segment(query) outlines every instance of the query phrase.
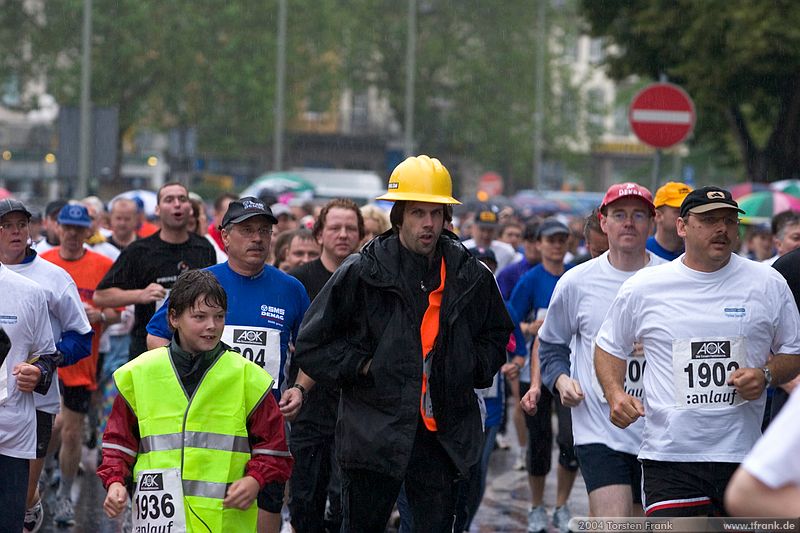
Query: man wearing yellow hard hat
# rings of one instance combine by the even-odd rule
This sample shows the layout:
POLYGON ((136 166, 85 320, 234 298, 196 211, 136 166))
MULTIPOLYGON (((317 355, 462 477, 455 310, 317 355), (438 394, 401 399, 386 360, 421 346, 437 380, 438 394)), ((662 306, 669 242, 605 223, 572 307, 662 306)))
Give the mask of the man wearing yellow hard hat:
POLYGON ((404 482, 415 531, 451 531, 456 505, 456 479, 478 462, 483 444, 481 417, 474 388, 487 388, 506 359, 505 347, 514 328, 491 272, 473 257, 443 225, 451 219, 454 199, 450 174, 439 160, 422 155, 402 161, 390 175, 387 193, 377 199, 395 201, 389 217, 393 228, 377 237, 341 265, 308 309, 297 340, 295 359, 301 369, 317 381, 341 388, 337 434, 337 456, 342 472, 343 531, 383 531, 404 482))

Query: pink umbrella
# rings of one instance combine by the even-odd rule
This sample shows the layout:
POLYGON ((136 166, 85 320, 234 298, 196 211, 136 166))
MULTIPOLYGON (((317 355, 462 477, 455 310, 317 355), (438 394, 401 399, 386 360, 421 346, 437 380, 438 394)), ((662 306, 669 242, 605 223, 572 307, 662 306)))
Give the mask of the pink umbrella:
POLYGON ((746 212, 742 217, 742 221, 747 224, 768 223, 774 215, 786 211, 790 211, 800 212, 800 199, 791 195, 775 191, 759 191, 742 197, 737 200, 739 207, 746 212))
POLYGON ((8 198, 12 196, 12 193, 6 189, 1 187, 0 188, 0 199, 3 199, 8 198))
POLYGON ((744 196, 760 191, 765 191, 769 189, 769 184, 765 183, 759 183, 747 181, 748 182, 738 183, 728 188, 734 199, 738 199, 744 196))

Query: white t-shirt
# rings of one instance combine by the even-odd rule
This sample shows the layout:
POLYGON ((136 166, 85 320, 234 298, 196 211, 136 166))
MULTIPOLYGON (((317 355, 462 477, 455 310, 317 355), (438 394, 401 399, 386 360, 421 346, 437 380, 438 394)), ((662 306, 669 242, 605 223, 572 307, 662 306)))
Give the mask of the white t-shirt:
MULTIPOLYGON (((58 341, 61 337, 63 331, 74 331, 80 334, 85 334, 92 330, 75 284, 72 278, 64 269, 42 258, 37 255, 30 263, 11 265, 5 265, 8 269, 36 282, 44 289, 49 313, 48 313, 54 341, 58 341)), ((52 414, 58 413, 60 409, 60 398, 57 380, 55 377, 46 395, 34 394, 36 409, 52 414)))
MULTIPOLYGON (((620 271, 612 266, 607 253, 568 270, 557 283, 543 324, 539 332, 540 340, 553 344, 570 345, 574 335, 575 346, 571 363, 571 377, 579 382, 585 396, 584 401, 571 410, 574 441, 576 445, 603 444, 616 451, 632 454, 636 454, 640 446, 643 423, 638 421, 626 429, 621 429, 611 424, 609 408, 599 389, 593 363, 594 339, 620 286, 636 272, 620 271)), ((665 260, 649 252, 648 266, 663 264, 665 260)))
POLYGON ((684 265, 682 256, 669 264, 641 271, 622 286, 597 336, 597 345, 615 356, 622 354, 622 348, 635 341, 643 343, 647 359, 644 381, 645 426, 639 458, 663 461, 694 462, 741 462, 759 437, 766 396, 745 402, 726 381, 737 367, 760 368, 766 364, 769 354, 800 354, 800 317, 793 297, 783 277, 769 266, 733 255, 728 264, 718 271, 709 273, 692 270, 684 265))
POLYGON ((210 234, 206 234, 205 237, 210 243, 214 249, 216 257, 216 263, 219 264, 226 262, 228 260, 228 256, 225 251, 220 248, 220 247, 214 239, 210 234))
POLYGON ((36 443, 36 419, 33 393, 22 392, 17 389, 16 377, 12 373, 15 366, 28 360, 33 356, 55 353, 55 347, 49 322, 46 297, 43 289, 36 283, 0 265, 0 325, 11 339, 11 349, 0 369, 0 427, 0 454, 21 459, 34 459, 36 443))
POLYGON ((766 432, 744 460, 742 467, 760 481, 769 487, 775 489, 791 484, 800 486, 800 427, 800 386, 794 391, 776 418, 772 420, 766 432))

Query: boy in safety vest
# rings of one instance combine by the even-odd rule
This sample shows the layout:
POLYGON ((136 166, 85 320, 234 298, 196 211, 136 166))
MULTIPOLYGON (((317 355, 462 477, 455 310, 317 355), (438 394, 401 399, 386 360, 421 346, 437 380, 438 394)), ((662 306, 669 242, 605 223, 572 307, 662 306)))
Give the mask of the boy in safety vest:
POLYGON ((290 474, 293 460, 287 448, 283 419, 271 390, 273 378, 264 370, 221 343, 227 304, 226 294, 212 273, 204 270, 193 270, 180 275, 171 292, 168 311, 169 324, 176 331, 170 345, 144 353, 116 371, 113 378, 119 391, 103 439, 103 459, 97 473, 108 492, 104 504, 106 514, 113 518, 126 509, 128 492, 132 493, 133 531, 186 531, 191 532, 256 531, 257 510, 255 499, 261 487, 272 481, 285 482, 290 474))

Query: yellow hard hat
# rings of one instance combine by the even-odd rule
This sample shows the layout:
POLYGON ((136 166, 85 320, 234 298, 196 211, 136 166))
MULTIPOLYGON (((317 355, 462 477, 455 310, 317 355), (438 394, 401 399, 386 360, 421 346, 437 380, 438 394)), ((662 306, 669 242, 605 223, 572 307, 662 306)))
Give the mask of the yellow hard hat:
POLYGON ((452 197, 452 182, 449 172, 439 160, 425 155, 421 155, 414 157, 409 157, 394 169, 389 180, 387 193, 375 199, 393 201, 402 200, 444 204, 460 204, 461 202, 452 197))

